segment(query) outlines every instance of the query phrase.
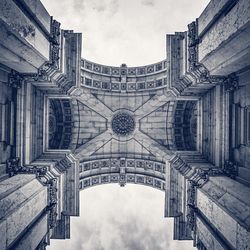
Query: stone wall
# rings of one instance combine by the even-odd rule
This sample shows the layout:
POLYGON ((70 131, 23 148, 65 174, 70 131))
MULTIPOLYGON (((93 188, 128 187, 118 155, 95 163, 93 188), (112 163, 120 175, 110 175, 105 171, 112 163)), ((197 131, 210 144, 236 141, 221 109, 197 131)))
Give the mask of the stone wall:
POLYGON ((1 198, 0 203, 1 203, 0 224, 0 230, 1 234, 0 245, 3 249, 11 247, 14 242, 22 237, 25 232, 25 229, 33 222, 35 222, 44 210, 47 205, 47 190, 46 186, 44 186, 36 179, 35 175, 17 175, 13 177, 5 180, 0 183, 1 198))
MULTIPOLYGON (((218 231, 218 235, 222 235, 231 246, 236 249, 249 249, 249 244, 250 236, 248 231, 249 229, 249 217, 250 209, 249 188, 227 177, 221 177, 210 177, 208 182, 200 189, 198 189, 197 194, 197 207, 212 225, 218 231)), ((208 249, 215 249, 210 247, 208 245, 208 249)))
POLYGON ((168 102, 168 103, 159 108, 151 113, 140 120, 140 128, 142 132, 143 132, 155 140, 159 143, 165 146, 169 149, 173 149, 175 145, 174 146, 173 129, 173 122, 174 102, 168 102))
POLYGON ((198 19, 199 51, 199 61, 205 65, 212 74, 219 75, 227 75, 240 69, 248 63, 249 53, 250 14, 250 4, 248 0, 231 1, 227 0, 212 0, 203 12, 198 19))
POLYGON ((1 44, 5 46, 4 51, 2 47, 3 56, 0 61, 2 60, 10 67, 18 71, 27 73, 31 72, 36 73, 36 70, 47 60, 49 60, 50 46, 49 38, 51 18, 39 0, 33 1, 23 1, 23 3, 12 1, 7 1, 3 0, 0 4, 1 39, 1 44), (6 56, 9 60, 3 60, 6 56), (39 22, 35 19, 38 18, 39 22))
POLYGON ((233 112, 232 117, 233 123, 232 132, 234 135, 235 140, 234 143, 233 155, 234 159, 239 165, 239 178, 244 180, 250 183, 250 143, 249 139, 250 131, 249 132, 250 124, 249 114, 250 110, 250 72, 249 70, 239 74, 239 89, 235 90, 233 94, 233 103, 236 105, 233 105, 233 112))
POLYGON ((79 147, 89 141, 93 138, 105 131, 107 128, 107 123, 106 118, 105 118, 100 114, 96 112, 87 106, 78 101, 74 100, 72 100, 73 112, 73 128, 72 139, 70 147, 71 149, 75 149, 79 147))

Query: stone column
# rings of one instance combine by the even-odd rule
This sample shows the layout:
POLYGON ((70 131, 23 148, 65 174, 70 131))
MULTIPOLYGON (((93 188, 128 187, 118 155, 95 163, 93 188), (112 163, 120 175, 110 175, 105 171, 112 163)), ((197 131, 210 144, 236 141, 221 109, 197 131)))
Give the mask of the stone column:
POLYGON ((227 249, 250 249, 249 243, 250 241, 250 197, 249 199, 250 188, 226 176, 212 176, 207 183, 205 183, 202 187, 197 189, 197 233, 207 249, 227 249), (218 247, 219 244, 222 247, 218 247))
POLYGON ((1 206, 0 215, 0 245, 3 249, 15 247, 17 249, 20 242, 25 248, 24 249, 34 249, 39 243, 39 235, 47 231, 46 209, 48 202, 48 191, 47 186, 44 185, 37 179, 35 174, 19 174, 0 182, 0 208, 1 206), (36 229, 30 232, 30 237, 26 234, 32 227, 36 222, 37 224, 36 229), (26 236, 29 241, 24 242, 22 238, 26 236))

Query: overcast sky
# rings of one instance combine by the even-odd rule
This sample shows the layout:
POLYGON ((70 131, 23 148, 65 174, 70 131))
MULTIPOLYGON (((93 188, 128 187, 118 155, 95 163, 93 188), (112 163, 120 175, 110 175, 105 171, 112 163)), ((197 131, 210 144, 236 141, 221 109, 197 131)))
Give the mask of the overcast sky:
POLYGON ((193 21, 199 16, 209 1, 207 0, 59 0, 42 0, 42 1, 51 15, 62 24, 62 28, 67 29, 72 29, 76 32, 81 32, 83 37, 83 47, 82 56, 89 60, 104 64, 118 66, 125 62, 129 66, 138 66, 157 62, 165 59, 166 55, 165 49, 166 35, 179 31, 183 31, 187 30, 187 25, 193 21))
POLYGON ((81 200, 80 217, 71 217, 71 240, 51 240, 51 244, 46 250, 72 250, 144 250, 189 250, 197 249, 192 247, 192 241, 173 241, 173 220, 164 218, 164 192, 144 186, 139 185, 129 184, 122 188, 117 184, 103 184, 105 185, 90 188, 80 192, 81 200))
MULTIPOLYGON (((83 34, 83 44, 82 57, 98 63, 117 66, 125 63, 129 66, 139 66, 157 62, 166 58, 165 35, 180 31, 185 31, 188 24, 198 17, 209 1, 205 0, 59 0, 42 0, 46 8, 55 19, 61 23, 61 27, 65 29, 72 29, 83 34)), ((191 242, 180 242, 172 240, 173 227, 172 220, 164 218, 164 193, 144 186, 127 185, 124 189, 116 185, 112 184, 92 188, 81 192, 81 218, 71 218, 71 240, 51 240, 51 245, 48 250, 74 249, 79 250, 134 250, 189 250, 194 249, 191 242)))

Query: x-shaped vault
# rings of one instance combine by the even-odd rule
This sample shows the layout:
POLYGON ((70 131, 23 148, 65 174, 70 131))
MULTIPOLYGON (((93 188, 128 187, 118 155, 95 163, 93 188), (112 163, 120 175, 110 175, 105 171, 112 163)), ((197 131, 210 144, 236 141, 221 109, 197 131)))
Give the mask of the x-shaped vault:
POLYGON ((133 139, 139 143, 155 156, 158 159, 165 161, 169 160, 173 156, 173 152, 169 150, 164 146, 160 145, 157 141, 151 138, 140 130, 140 120, 149 114, 165 104, 170 101, 174 101, 176 98, 171 91, 167 90, 162 90, 155 93, 150 99, 137 109, 133 111, 129 110, 129 112, 134 119, 135 125, 133 132, 127 136, 120 136, 115 134, 113 129, 111 125, 113 117, 117 112, 117 110, 113 111, 107 106, 92 94, 88 89, 83 88, 74 90, 71 94, 73 97, 83 104, 87 106, 107 119, 107 130, 92 139, 86 143, 77 148, 75 152, 75 156, 81 161, 87 159, 98 149, 102 147, 109 141, 112 139, 115 139, 119 141, 124 141, 128 140, 133 139))

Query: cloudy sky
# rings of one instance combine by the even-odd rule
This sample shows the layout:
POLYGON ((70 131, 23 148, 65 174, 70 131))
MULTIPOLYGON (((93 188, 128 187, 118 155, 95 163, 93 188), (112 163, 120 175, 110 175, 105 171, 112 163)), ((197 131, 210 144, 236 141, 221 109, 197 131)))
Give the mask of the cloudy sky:
MULTIPOLYGON (((83 46, 82 57, 98 63, 117 66, 125 63, 129 66, 138 66, 153 63, 166 58, 165 35, 180 31, 185 31, 188 23, 194 21, 200 14, 210 0, 87 0, 41 0, 48 11, 61 25, 65 29, 72 29, 83 34, 83 46)), ((167 219, 163 217, 164 201, 164 193, 143 186, 128 185, 122 189, 118 185, 112 184, 92 188, 81 192, 81 218, 71 218, 71 239, 63 241, 59 240, 52 240, 48 250, 72 249, 77 250, 163 250, 189 250, 194 249, 191 242, 178 242, 172 240, 173 224, 172 219, 167 219)))
POLYGON ((158 62, 166 58, 165 45, 165 35, 173 33, 177 31, 186 31, 187 25, 193 21, 198 17, 209 1, 207 0, 52 0, 42 0, 42 1, 51 15, 62 24, 62 28, 67 29, 72 29, 83 34, 83 47, 82 56, 89 60, 104 64, 118 66, 125 62, 129 66, 138 66, 158 62))
POLYGON ((117 184, 107 184, 103 185, 84 190, 80 194, 81 198, 80 217, 71 217, 71 240, 51 240, 51 244, 46 250, 72 250, 145 250, 189 250, 194 249, 191 241, 173 241, 173 220, 164 218, 164 192, 153 189, 149 187, 131 184, 122 188, 117 184))

